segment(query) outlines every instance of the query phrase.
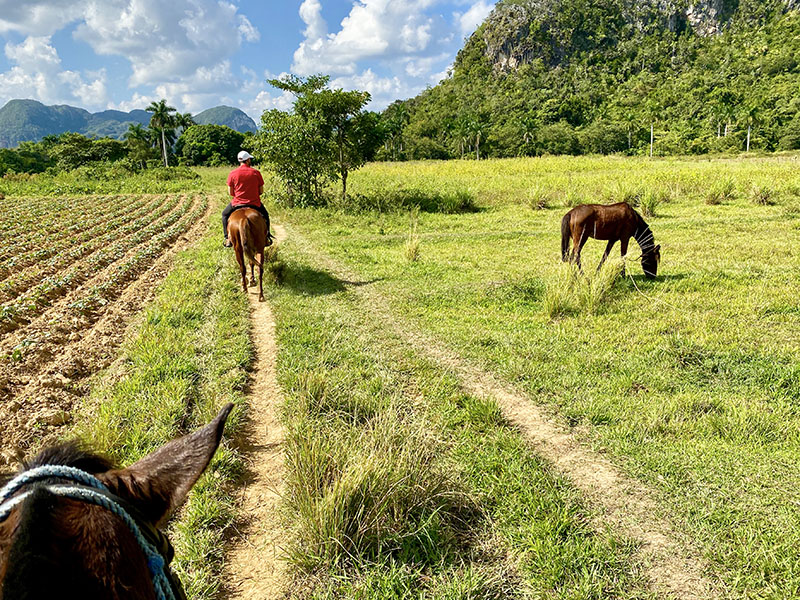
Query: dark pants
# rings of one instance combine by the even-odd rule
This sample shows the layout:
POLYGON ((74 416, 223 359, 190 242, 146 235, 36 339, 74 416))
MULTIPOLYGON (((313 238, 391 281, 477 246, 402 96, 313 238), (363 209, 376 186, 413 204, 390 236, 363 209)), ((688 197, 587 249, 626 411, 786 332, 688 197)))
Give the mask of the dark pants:
POLYGON ((251 208, 260 212, 266 221, 267 238, 271 237, 269 232, 270 226, 270 222, 268 213, 266 209, 263 205, 259 206, 253 206, 247 205, 234 207, 231 203, 222 211, 222 226, 225 239, 229 238, 228 237, 227 225, 230 216, 235 210, 245 208, 251 208))

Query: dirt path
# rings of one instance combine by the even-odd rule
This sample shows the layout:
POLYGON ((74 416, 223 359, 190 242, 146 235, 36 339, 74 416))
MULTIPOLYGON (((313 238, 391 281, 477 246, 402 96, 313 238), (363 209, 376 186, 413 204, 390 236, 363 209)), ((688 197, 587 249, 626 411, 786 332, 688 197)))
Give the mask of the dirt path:
MULTIPOLYGON (((394 314, 386 298, 372 286, 355 284, 347 287, 361 299, 365 310, 423 356, 449 370, 458 377, 464 390, 469 394, 494 400, 505 416, 526 438, 536 454, 546 459, 583 494, 588 504, 599 513, 596 529, 601 532, 607 527, 640 542, 638 558, 643 572, 660 597, 694 600, 721 598, 717 579, 696 548, 673 527, 663 509, 655 500, 651 491, 625 475, 605 457, 587 448, 555 418, 549 415, 530 397, 498 379, 491 373, 458 355, 441 342, 394 314)), ((319 265, 344 282, 358 282, 359 276, 316 248, 300 234, 292 230, 292 238, 319 265)))
MULTIPOLYGON (((272 312, 267 302, 258 302, 258 287, 252 287, 248 293, 251 309, 252 338, 255 349, 254 369, 251 376, 248 398, 248 417, 239 446, 248 462, 238 506, 239 519, 235 525, 236 534, 233 538, 226 565, 224 597, 251 600, 266 600, 282 597, 285 586, 280 554, 281 537, 284 532, 280 526, 279 507, 283 465, 283 432, 278 419, 278 413, 282 398, 276 375, 276 361, 275 324, 272 312)), ((287 234, 280 226, 273 226, 279 243, 287 234)))

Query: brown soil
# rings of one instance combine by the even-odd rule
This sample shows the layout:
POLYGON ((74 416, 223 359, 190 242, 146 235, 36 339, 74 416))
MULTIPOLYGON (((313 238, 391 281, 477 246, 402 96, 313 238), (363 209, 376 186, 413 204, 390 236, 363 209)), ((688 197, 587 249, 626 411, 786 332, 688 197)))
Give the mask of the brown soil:
POLYGON ((455 353, 439 340, 433 338, 393 313, 386 298, 369 285, 361 285, 358 276, 316 248, 301 235, 292 231, 293 240, 300 245, 323 267, 344 282, 350 282, 349 290, 361 297, 365 310, 423 356, 446 368, 459 378, 464 390, 473 395, 492 399, 498 404, 507 420, 516 427, 527 440, 536 454, 546 459, 583 494, 589 505, 598 512, 596 527, 599 532, 609 527, 639 542, 638 556, 642 571, 660 597, 687 599, 710 599, 720 597, 720 585, 717 577, 688 539, 672 526, 664 509, 654 500, 654 494, 640 483, 628 477, 606 458, 584 446, 577 435, 569 432, 556 415, 550 415, 532 398, 497 379, 494 375, 455 353))
MULTIPOLYGON (((258 287, 251 287, 248 296, 251 307, 252 338, 255 348, 254 369, 251 376, 248 398, 248 417, 240 442, 240 448, 247 461, 247 468, 238 503, 239 518, 235 526, 236 535, 230 540, 223 597, 250 600, 263 600, 282 597, 285 585, 280 546, 284 532, 280 526, 279 507, 283 465, 283 432, 277 415, 283 398, 276 377, 276 363, 275 322, 268 303, 258 301, 258 287)), ((279 226, 274 226, 278 242, 285 240, 285 231, 279 226)))
MULTIPOLYGON (((153 297, 156 288, 169 271, 175 254, 195 242, 203 235, 208 214, 208 209, 203 218, 194 223, 134 279, 123 283, 106 304, 89 314, 79 314, 68 306, 94 284, 102 281, 126 257, 121 257, 48 308, 45 313, 0 339, 0 356, 9 356, 13 349, 21 347, 23 352, 21 359, 0 361, 0 470, 7 469, 33 450, 57 438, 61 427, 71 421, 71 412, 77 401, 88 392, 88 379, 97 372, 109 366, 116 357, 117 350, 135 316, 153 297)), ((130 257, 141 246, 137 246, 125 254, 130 257)), ((190 210, 194 209, 200 200, 199 196, 190 210)))

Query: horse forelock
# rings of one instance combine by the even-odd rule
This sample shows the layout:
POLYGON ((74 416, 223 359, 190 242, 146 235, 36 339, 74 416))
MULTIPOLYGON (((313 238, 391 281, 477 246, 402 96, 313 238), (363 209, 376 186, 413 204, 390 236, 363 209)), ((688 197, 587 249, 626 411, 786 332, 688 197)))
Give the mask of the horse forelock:
POLYGON ((87 450, 79 443, 75 441, 64 442, 43 450, 31 460, 23 463, 23 471, 46 465, 56 465, 73 467, 91 474, 98 474, 114 469, 115 465, 110 459, 87 450))

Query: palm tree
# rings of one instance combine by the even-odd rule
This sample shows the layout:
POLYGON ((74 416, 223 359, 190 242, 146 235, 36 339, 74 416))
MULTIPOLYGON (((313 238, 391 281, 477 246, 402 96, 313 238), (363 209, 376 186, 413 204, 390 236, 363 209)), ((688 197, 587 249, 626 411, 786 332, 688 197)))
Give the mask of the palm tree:
POLYGON ((167 137, 174 139, 174 129, 176 125, 175 115, 171 114, 178 112, 175 108, 167 105, 166 100, 163 99, 158 102, 153 101, 145 110, 153 113, 149 126, 153 130, 160 135, 160 142, 162 154, 165 166, 168 166, 167 145, 167 137))
POLYGON ((145 142, 149 144, 150 140, 149 132, 139 123, 130 123, 128 130, 123 136, 125 140, 145 142))
POLYGON ((189 128, 190 126, 198 124, 193 120, 191 113, 177 113, 174 118, 176 127, 181 129, 182 132, 189 128))

